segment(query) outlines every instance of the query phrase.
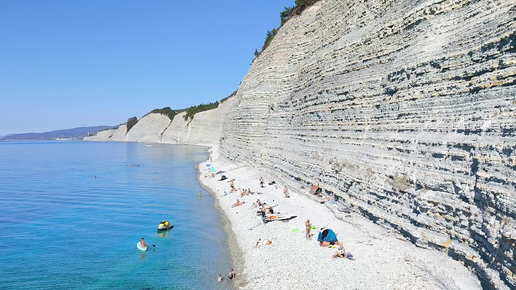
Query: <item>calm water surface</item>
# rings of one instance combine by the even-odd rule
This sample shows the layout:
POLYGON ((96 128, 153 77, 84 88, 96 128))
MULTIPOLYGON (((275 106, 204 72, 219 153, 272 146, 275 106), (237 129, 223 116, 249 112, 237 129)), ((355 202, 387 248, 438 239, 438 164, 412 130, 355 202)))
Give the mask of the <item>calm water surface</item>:
POLYGON ((0 289, 230 289, 231 284, 215 282, 219 273, 224 275, 232 268, 226 243, 227 237, 221 226, 221 214, 213 206, 214 200, 197 182, 195 164, 206 158, 206 148, 201 147, 131 143, 64 141, 39 141, 35 142, 0 142, 0 239, 3 245, 0 251, 0 289), (159 221, 167 219, 175 225, 174 229, 161 235, 156 229, 159 221), (156 248, 143 254, 135 248, 142 236, 156 248), (198 191, 203 191, 203 197, 199 200, 198 191))

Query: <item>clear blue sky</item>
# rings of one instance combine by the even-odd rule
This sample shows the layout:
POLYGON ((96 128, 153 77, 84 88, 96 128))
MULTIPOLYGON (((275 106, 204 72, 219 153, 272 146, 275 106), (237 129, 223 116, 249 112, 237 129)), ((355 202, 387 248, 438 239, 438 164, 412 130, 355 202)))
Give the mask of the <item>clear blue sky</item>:
POLYGON ((260 50, 268 31, 280 25, 280 12, 287 6, 294 6, 294 0, 266 0, 262 1, 230 0, 225 1, 191 0, 187 1, 157 0, 149 1, 107 0, 34 0, 30 1, 4 0, 0 2, 0 136, 12 133, 40 132, 85 126, 118 125, 134 115, 139 118, 153 109, 167 107, 178 109, 222 99, 232 93, 249 70, 255 48, 260 50))

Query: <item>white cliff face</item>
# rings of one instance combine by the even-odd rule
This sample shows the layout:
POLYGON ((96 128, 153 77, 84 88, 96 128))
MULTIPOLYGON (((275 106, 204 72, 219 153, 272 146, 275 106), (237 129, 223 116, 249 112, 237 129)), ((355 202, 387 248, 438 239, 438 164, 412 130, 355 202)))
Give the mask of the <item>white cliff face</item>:
POLYGON ((182 112, 184 113, 177 114, 172 121, 170 125, 164 133, 162 137, 162 142, 166 143, 177 144, 185 144, 188 136, 189 124, 191 120, 185 120, 186 113, 182 112))
POLYGON ((135 142, 160 142, 164 131, 168 128, 171 123, 171 121, 168 116, 165 115, 152 113, 147 115, 139 120, 127 133, 124 141, 135 142))
POLYGON ((108 139, 111 141, 125 141, 125 137, 127 132, 127 127, 124 123, 123 125, 120 125, 118 129, 114 131, 112 136, 108 139))
POLYGON ((102 131, 97 133, 96 135, 92 136, 85 137, 84 140, 89 141, 125 141, 125 137, 127 130, 127 126, 124 124, 119 126, 119 128, 115 129, 111 129, 102 131))
POLYGON ((85 137, 84 140, 93 141, 113 141, 163 143, 178 144, 205 145, 218 145, 222 134, 222 129, 225 117, 234 102, 234 98, 229 98, 215 109, 195 114, 193 119, 184 120, 185 112, 176 115, 172 121, 167 116, 153 113, 147 115, 142 118, 127 132, 127 126, 124 124, 117 129, 102 131, 94 136, 85 137))
POLYGON ((104 141, 109 139, 113 135, 116 130, 117 129, 109 129, 107 130, 99 131, 96 135, 92 136, 88 136, 84 138, 84 140, 91 141, 104 141))
POLYGON ((441 249, 475 269, 486 288, 516 288, 516 102, 516 38, 515 27, 516 5, 514 1, 371 1, 323 0, 288 21, 280 30, 271 44, 254 62, 251 69, 242 82, 223 128, 221 153, 224 158, 261 167, 289 185, 297 188, 319 182, 330 192, 352 204, 366 216, 399 230, 419 246, 441 249))
POLYGON ((185 113, 178 114, 174 119, 170 127, 164 132, 162 142, 168 143, 189 144, 206 144, 219 145, 224 121, 227 114, 235 100, 234 98, 229 98, 215 109, 201 112, 195 114, 193 119, 184 120, 185 113))

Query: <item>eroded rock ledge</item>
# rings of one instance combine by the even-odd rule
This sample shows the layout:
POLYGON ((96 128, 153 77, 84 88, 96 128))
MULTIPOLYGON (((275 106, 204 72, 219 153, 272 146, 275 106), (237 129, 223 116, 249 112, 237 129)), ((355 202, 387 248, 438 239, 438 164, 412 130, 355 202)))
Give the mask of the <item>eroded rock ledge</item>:
POLYGON ((351 204, 371 219, 397 229, 419 246, 441 249, 475 270, 487 289, 516 288, 516 62, 515 1, 365 1, 323 0, 289 21, 282 27, 272 43, 254 62, 239 89, 222 129, 221 153, 224 158, 259 166, 296 188, 319 182, 330 192, 351 204))

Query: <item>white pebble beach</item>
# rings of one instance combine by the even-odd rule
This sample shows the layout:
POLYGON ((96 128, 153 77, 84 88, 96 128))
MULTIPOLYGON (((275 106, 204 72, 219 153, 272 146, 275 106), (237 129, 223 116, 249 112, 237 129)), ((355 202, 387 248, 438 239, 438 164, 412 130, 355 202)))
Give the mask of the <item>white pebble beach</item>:
POLYGON ((199 164, 199 181, 214 197, 217 206, 227 218, 228 223, 225 228, 229 236, 228 242, 231 250, 237 278, 231 281, 236 289, 448 289, 482 289, 480 283, 474 274, 460 262, 452 259, 445 252, 417 247, 397 232, 373 223, 354 209, 347 213, 337 210, 337 206, 330 201, 322 203, 309 193, 310 188, 289 188, 290 198, 284 198, 283 190, 286 185, 285 181, 276 179, 274 185, 268 185, 273 181, 270 176, 256 168, 231 163, 218 157, 218 146, 210 147, 211 160, 199 164), (343 258, 332 258, 337 248, 320 247, 317 238, 319 231, 323 227, 332 229, 347 252, 353 255, 354 260, 343 258), (263 223, 253 204, 257 199, 273 207, 277 215, 297 216, 287 222, 277 221, 263 223), (311 240, 305 239, 305 222, 308 218, 314 227, 311 240), (211 167, 223 172, 211 177, 210 171, 211 167), (233 179, 237 192, 232 192, 228 181, 233 179), (242 189, 249 189, 254 193, 241 197, 242 189), (258 247, 254 247, 260 238, 262 242, 271 240, 270 246, 263 243, 258 247), (231 207, 238 199, 246 203, 236 207, 231 207), (261 189, 259 181, 261 176, 265 179, 265 187, 261 189), (228 179, 220 181, 221 175, 225 175, 228 179))

